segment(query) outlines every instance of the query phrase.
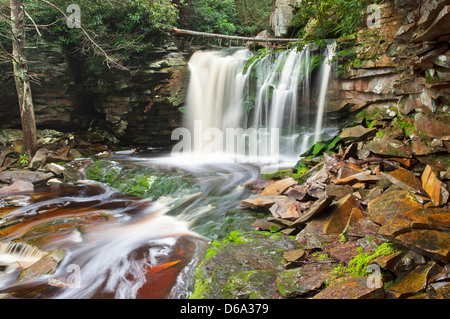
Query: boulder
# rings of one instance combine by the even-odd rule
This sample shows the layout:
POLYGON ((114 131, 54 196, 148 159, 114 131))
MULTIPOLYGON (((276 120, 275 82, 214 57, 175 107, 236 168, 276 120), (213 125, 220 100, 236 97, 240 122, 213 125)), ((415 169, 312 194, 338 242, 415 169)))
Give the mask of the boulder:
POLYGON ((40 276, 46 275, 50 275, 55 273, 60 262, 62 261, 66 254, 66 251, 62 249, 57 249, 52 251, 41 259, 24 270, 20 275, 17 282, 22 282, 28 279, 40 276))
POLYGON ((0 173, 0 181, 10 182, 15 183, 13 182, 21 181, 30 182, 34 184, 43 181, 47 180, 53 177, 53 173, 44 173, 39 171, 19 170, 9 170, 0 173))
POLYGON ((0 188, 0 197, 9 196, 13 195, 14 194, 31 193, 34 191, 34 187, 32 183, 25 181, 17 181, 11 185, 0 188))
POLYGON ((63 175, 65 168, 62 166, 54 163, 50 163, 50 164, 46 166, 46 170, 56 175, 56 176, 60 176, 63 175))
POLYGON ((47 160, 47 154, 49 153, 48 149, 43 148, 38 150, 32 159, 29 165, 29 168, 33 170, 36 170, 44 166, 47 160))

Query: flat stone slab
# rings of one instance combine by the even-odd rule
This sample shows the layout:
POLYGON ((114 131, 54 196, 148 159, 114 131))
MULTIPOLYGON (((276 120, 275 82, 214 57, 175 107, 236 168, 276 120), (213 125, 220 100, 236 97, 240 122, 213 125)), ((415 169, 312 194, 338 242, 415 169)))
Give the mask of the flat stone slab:
POLYGON ((269 195, 265 196, 260 196, 252 198, 251 198, 241 201, 240 206, 244 208, 259 209, 268 209, 274 205, 276 203, 280 201, 284 201, 287 197, 288 196, 278 195, 269 195))
POLYGON ((384 290, 382 287, 378 288, 374 287, 369 287, 368 282, 368 277, 345 277, 347 278, 338 279, 328 287, 314 297, 313 299, 384 299, 384 290))
POLYGON ((291 187, 297 184, 299 184, 292 178, 288 178, 281 180, 274 183, 266 187, 259 196, 276 195, 280 195, 282 194, 291 187))

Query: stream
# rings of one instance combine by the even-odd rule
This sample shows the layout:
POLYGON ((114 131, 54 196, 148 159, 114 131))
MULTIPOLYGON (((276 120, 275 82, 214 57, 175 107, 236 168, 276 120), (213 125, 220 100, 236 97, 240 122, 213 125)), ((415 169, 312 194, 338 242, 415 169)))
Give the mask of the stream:
POLYGON ((69 251, 54 276, 30 280, 19 284, 15 283, 20 272, 17 268, 0 275, 0 293, 8 293, 17 298, 65 298, 84 299, 88 298, 147 299, 181 299, 189 297, 192 291, 194 272, 210 241, 238 228, 252 230, 251 224, 256 218, 254 214, 239 209, 239 202, 252 194, 241 185, 259 178, 260 171, 258 166, 247 164, 192 164, 180 159, 175 159, 166 154, 152 152, 148 154, 132 155, 116 154, 107 160, 122 166, 133 167, 137 171, 143 167, 155 168, 169 175, 181 178, 187 175, 194 177, 195 193, 175 193, 153 200, 124 195, 103 184, 87 180, 78 182, 74 185, 44 185, 36 188, 27 205, 20 207, 5 207, 12 211, 6 216, 19 222, 0 231, 3 242, 21 240, 33 243, 42 250, 64 249, 69 251), (71 280, 76 283, 68 286, 71 280), (57 284, 66 283, 64 287, 57 284))

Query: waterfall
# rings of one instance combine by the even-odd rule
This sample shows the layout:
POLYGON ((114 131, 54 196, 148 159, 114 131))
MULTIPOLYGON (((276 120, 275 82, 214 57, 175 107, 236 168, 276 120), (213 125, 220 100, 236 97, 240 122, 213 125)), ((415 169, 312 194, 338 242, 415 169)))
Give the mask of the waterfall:
POLYGON ((315 128, 315 138, 314 142, 319 142, 323 124, 324 112, 326 103, 326 99, 329 85, 332 68, 332 60, 335 54, 337 43, 335 42, 332 44, 327 45, 325 56, 325 59, 322 65, 320 73, 320 81, 321 79, 320 87, 318 105, 317 110, 318 110, 315 128))
POLYGON ((325 57, 319 71, 320 83, 319 88, 315 91, 312 81, 313 66, 319 53, 314 53, 314 45, 308 45, 302 50, 292 49, 279 52, 269 52, 251 60, 253 54, 245 48, 231 48, 220 51, 196 51, 188 62, 191 74, 186 106, 185 125, 189 132, 188 139, 194 145, 185 148, 204 160, 206 156, 210 159, 212 155, 220 161, 231 158, 236 160, 236 156, 245 158, 249 162, 284 162, 295 163, 300 155, 304 152, 316 141, 320 139, 324 124, 325 103, 331 71, 330 61, 334 55, 336 45, 329 45, 324 53, 325 57), (233 143, 240 138, 244 140, 236 147, 233 143), (310 118, 316 114, 315 120, 310 118))

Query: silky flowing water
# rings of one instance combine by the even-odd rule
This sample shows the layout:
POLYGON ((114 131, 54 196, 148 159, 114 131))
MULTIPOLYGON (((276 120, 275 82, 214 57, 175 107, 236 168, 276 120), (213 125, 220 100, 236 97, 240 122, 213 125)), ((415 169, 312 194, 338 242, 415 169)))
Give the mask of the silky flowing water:
MULTIPOLYGON (((239 48, 223 51, 196 52, 190 61, 191 79, 187 100, 185 128, 201 136, 190 136, 195 145, 186 153, 171 154, 169 150, 134 154, 127 152, 114 155, 107 160, 137 172, 141 169, 150 167, 175 178, 189 178, 193 187, 188 191, 180 189, 152 199, 127 196, 104 184, 87 180, 70 185, 41 185, 31 194, 20 197, 21 201, 8 205, 0 200, 0 242, 25 242, 45 252, 63 248, 68 252, 54 275, 44 276, 22 282, 17 282, 23 264, 4 261, 0 252, 0 289, 0 293, 7 293, 10 298, 188 298, 192 291, 195 269, 203 257, 210 241, 219 238, 236 229, 253 230, 252 224, 258 213, 240 210, 239 203, 252 195, 243 185, 259 178, 268 165, 276 168, 293 167, 300 154, 308 149, 318 135, 326 135, 334 132, 320 121, 321 129, 317 132, 310 115, 317 107, 312 97, 311 56, 309 50, 290 50, 271 56, 267 55, 249 66, 247 72, 243 72, 246 61, 252 56, 249 51, 239 48), (212 135, 204 134, 209 129, 215 129, 215 133, 225 132, 229 128, 255 129, 268 135, 265 139, 258 135, 256 157, 247 155, 249 143, 237 154, 209 147, 212 135), (273 138, 271 129, 279 129, 277 140, 273 138), (277 162, 270 160, 276 150, 277 162), (297 106, 302 105, 300 114, 297 106)), ((16 252, 18 261, 25 253, 26 249, 16 252)))

